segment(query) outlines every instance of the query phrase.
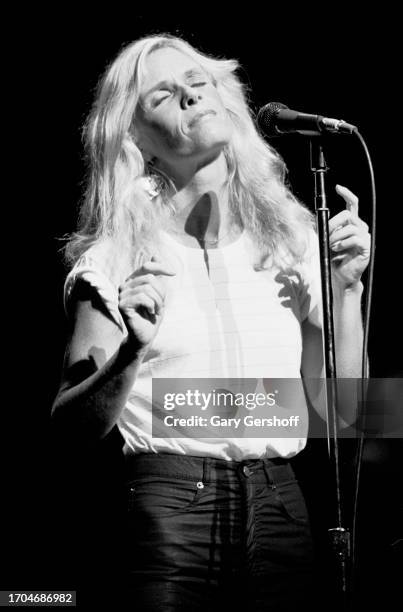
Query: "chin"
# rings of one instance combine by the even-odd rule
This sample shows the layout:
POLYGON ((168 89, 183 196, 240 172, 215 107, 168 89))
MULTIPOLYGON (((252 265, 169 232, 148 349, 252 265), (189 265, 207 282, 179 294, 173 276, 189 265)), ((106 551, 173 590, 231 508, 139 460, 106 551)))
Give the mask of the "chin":
POLYGON ((194 139, 194 152, 207 153, 209 150, 213 152, 214 150, 220 151, 230 144, 232 137, 232 130, 223 127, 217 129, 212 126, 209 130, 205 130, 194 139))

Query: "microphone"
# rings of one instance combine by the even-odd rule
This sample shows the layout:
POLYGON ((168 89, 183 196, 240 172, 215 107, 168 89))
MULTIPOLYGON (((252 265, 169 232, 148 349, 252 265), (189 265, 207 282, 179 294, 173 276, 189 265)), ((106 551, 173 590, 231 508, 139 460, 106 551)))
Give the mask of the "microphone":
POLYGON ((318 115, 307 114, 292 110, 283 104, 278 102, 270 102, 260 109, 257 118, 257 122, 261 130, 268 136, 279 136, 283 134, 296 132, 303 135, 312 136, 323 133, 346 134, 351 134, 357 131, 357 127, 342 120, 325 117, 318 115))

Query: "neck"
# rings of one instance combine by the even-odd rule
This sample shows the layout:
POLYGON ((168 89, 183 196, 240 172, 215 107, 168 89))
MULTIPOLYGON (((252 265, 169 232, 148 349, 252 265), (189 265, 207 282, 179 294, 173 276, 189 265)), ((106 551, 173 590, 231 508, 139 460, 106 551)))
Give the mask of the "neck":
POLYGON ((175 176, 170 172, 178 191, 173 197, 173 202, 177 212, 172 219, 171 230, 177 233, 183 233, 200 240, 216 240, 232 232, 235 224, 229 208, 229 201, 227 180, 228 176, 227 163, 222 152, 218 157, 196 169, 193 173, 175 170, 175 176))

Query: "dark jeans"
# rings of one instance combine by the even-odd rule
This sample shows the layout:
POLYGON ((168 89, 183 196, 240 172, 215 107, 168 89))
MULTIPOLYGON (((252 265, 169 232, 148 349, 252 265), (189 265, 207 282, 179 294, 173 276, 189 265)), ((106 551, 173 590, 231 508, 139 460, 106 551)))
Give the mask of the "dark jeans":
POLYGON ((166 454, 141 454, 127 460, 127 481, 129 496, 128 527, 124 535, 129 561, 129 583, 128 594, 133 610, 150 612, 214 610, 275 611, 308 609, 313 603, 311 586, 313 557, 310 528, 305 503, 292 469, 286 460, 278 459, 250 460, 239 462, 166 454))

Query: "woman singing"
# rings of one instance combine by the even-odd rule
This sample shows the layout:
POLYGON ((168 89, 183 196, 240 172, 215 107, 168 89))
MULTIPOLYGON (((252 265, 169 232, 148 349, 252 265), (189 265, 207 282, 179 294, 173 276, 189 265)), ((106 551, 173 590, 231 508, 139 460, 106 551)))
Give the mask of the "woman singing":
MULTIPOLYGON (((311 597, 312 545, 305 503, 288 460, 305 448, 306 428, 295 437, 212 432, 209 436, 184 428, 165 436, 158 411, 152 420, 152 383, 162 379, 193 379, 246 381, 276 379, 320 379, 323 375, 320 284, 317 242, 312 215, 292 194, 284 182, 284 163, 256 130, 234 60, 215 59, 199 52, 178 37, 149 36, 128 45, 108 68, 102 80, 85 132, 90 169, 79 229, 69 240, 65 255, 72 267, 65 284, 65 303, 72 331, 66 352, 61 386, 53 407, 53 420, 70 432, 85 439, 103 439, 116 424, 123 437, 129 500, 128 524, 122 534, 130 551, 129 584, 134 609, 152 611, 217 609, 242 602, 242 610, 284 610, 300 608, 311 597)), ((358 198, 345 187, 336 187, 347 208, 329 221, 338 376, 359 377, 362 346, 361 302, 362 286, 360 278, 368 263, 370 239, 366 225, 358 217, 358 198)), ((315 384, 307 386, 310 401, 323 414, 315 384)))

